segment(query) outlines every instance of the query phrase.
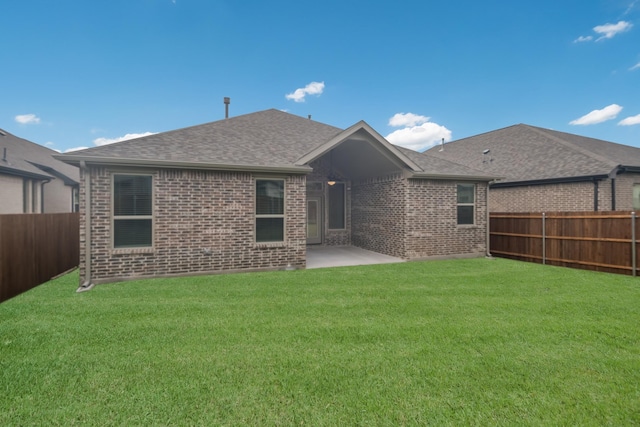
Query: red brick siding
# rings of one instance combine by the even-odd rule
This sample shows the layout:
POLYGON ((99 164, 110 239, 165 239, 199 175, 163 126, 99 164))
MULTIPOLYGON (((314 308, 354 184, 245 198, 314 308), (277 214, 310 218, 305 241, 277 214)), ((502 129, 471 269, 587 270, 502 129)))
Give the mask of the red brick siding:
MULTIPOLYGON (((154 247, 150 249, 128 250, 113 250, 111 240, 111 191, 112 171, 102 168, 91 168, 91 220, 92 280, 97 282, 144 276, 157 276, 171 274, 188 274, 260 268, 283 268, 290 264, 297 267, 304 267, 306 258, 305 233, 305 176, 288 176, 285 182, 285 243, 271 247, 256 244, 254 240, 254 218, 255 177, 248 173, 161 169, 149 171, 153 176, 154 198, 154 247)), ((84 188, 81 188, 81 203, 85 204, 84 188)), ((81 243, 85 235, 81 230, 81 243)), ((120 173, 135 173, 129 170, 120 173)), ((84 224, 84 213, 80 220, 84 224)), ((82 266, 81 275, 85 274, 82 266)))
POLYGON ((406 249, 405 258, 410 259, 459 255, 478 255, 486 253, 486 183, 476 183, 475 214, 475 225, 457 225, 457 182, 451 181, 409 179, 407 187, 406 198, 407 207, 406 214, 406 249))

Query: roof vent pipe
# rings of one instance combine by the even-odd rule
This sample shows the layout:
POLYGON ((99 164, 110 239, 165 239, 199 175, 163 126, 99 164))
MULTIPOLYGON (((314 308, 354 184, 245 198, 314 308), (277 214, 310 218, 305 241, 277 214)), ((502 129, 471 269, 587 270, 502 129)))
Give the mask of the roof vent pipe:
POLYGON ((7 149, 8 148, 4 147, 3 152, 3 156, 2 160, 6 162, 7 160, 7 149))
POLYGON ((308 114, 308 119, 311 120, 312 116, 311 114, 308 114))
POLYGON ((229 116, 229 110, 230 98, 228 97, 224 97, 225 111, 225 118, 226 120, 229 116))

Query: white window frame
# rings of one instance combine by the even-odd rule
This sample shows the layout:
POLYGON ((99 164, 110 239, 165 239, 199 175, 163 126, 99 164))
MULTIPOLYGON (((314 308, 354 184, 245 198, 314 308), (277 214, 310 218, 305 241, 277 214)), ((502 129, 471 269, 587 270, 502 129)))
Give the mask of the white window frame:
POLYGON ((456 183, 456 224, 461 227, 468 226, 472 226, 476 225, 476 215, 477 185, 474 183, 456 183), (473 203, 462 203, 458 202, 459 190, 461 186, 473 186, 473 203), (458 207, 469 206, 473 207, 472 216, 472 223, 460 223, 460 217, 458 213, 458 207))
POLYGON ((262 177, 256 177, 254 180, 254 210, 253 208, 254 216, 254 242, 259 245, 266 244, 266 245, 273 244, 283 244, 286 240, 286 208, 287 204, 286 189, 286 179, 282 178, 262 177), (283 214, 257 214, 257 200, 258 194, 257 183, 260 181, 281 181, 283 184, 283 214), (258 229, 258 218, 282 218, 283 229, 282 232, 283 237, 282 240, 266 241, 259 242, 257 239, 258 229))
POLYGON ((327 230, 347 230, 347 183, 344 181, 337 181, 333 186, 327 186, 327 230), (331 201, 330 192, 332 187, 335 187, 335 185, 343 185, 343 228, 332 228, 330 223, 331 219, 331 201))
POLYGON ((155 236, 154 230, 155 228, 154 211, 155 201, 154 182, 154 178, 153 174, 143 173, 138 173, 119 172, 111 174, 111 246, 114 250, 118 250, 122 251, 140 249, 150 249, 154 248, 155 236), (151 215, 125 215, 115 216, 115 176, 141 176, 150 177, 151 181, 151 215), (116 247, 115 242, 115 235, 116 221, 118 220, 151 220, 151 240, 149 245, 139 246, 130 246, 116 247))

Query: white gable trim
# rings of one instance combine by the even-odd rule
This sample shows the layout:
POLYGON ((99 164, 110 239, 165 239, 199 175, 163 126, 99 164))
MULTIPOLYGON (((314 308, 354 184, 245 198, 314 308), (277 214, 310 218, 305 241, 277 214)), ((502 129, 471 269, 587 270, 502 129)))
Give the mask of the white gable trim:
POLYGON ((405 166, 414 172, 422 172, 423 170, 384 138, 369 125, 365 121, 360 121, 342 132, 324 144, 321 145, 298 159, 295 163, 296 166, 304 166, 320 157, 346 140, 354 136, 357 132, 362 130, 369 134, 376 143, 370 144, 375 148, 390 159, 405 166))

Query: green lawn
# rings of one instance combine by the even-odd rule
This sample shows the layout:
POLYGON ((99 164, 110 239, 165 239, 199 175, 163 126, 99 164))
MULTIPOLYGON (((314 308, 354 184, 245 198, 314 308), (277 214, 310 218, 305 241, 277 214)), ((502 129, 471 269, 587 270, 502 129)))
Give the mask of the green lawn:
POLYGON ((96 286, 91 292, 75 294, 78 278, 75 272, 0 304, 0 425, 346 425, 625 425, 640 424, 640 278, 573 270, 504 260, 475 259, 297 271, 224 275, 192 278, 149 280, 96 286))

